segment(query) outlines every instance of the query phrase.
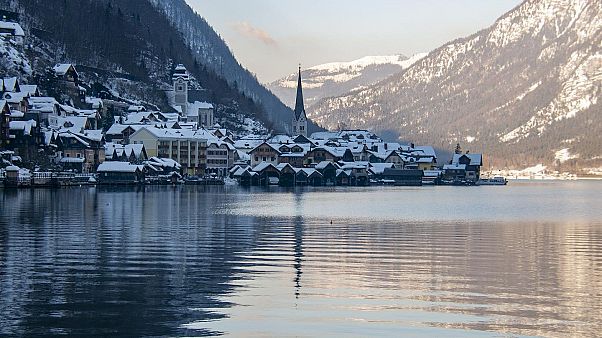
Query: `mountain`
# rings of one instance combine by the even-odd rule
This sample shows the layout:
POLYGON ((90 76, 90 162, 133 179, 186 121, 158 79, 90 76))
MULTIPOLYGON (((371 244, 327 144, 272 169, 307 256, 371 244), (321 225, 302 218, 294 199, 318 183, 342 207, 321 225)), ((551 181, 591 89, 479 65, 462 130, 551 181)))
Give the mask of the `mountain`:
POLYGON ((321 101, 308 110, 309 117, 325 127, 334 128, 343 122, 351 127, 368 128, 404 139, 433 144, 451 149, 458 141, 467 149, 486 153, 486 166, 501 168, 523 168, 542 163, 552 169, 572 171, 591 172, 602 167, 602 103, 600 99, 602 92, 602 2, 591 0, 527 0, 500 18, 490 27, 468 37, 453 41, 435 50, 406 70, 373 86, 321 101))
POLYGON ((0 71, 9 75, 17 75, 31 82, 56 62, 75 62, 82 78, 89 83, 96 82, 121 93, 127 93, 130 99, 142 101, 163 109, 168 108, 163 89, 170 86, 172 73, 177 63, 183 63, 194 77, 193 88, 203 93, 207 99, 217 104, 217 114, 242 114, 259 120, 273 129, 281 131, 288 125, 293 113, 255 79, 253 75, 239 64, 225 43, 207 22, 182 0, 66 0, 62 1, 14 0, 0 7, 18 12, 20 16, 20 22, 27 32, 28 38, 24 52, 26 59, 31 61, 31 71, 24 65, 24 71, 14 73, 17 68, 15 62, 2 62, 0 71))
MULTIPOLYGON (((257 80, 256 76, 240 65, 222 39, 213 29, 209 30, 210 27, 204 19, 198 14, 183 0, 147 0, 163 11, 174 27, 176 27, 196 57, 205 62, 208 67, 222 76, 244 94, 260 104, 264 108, 273 127, 277 131, 288 131, 293 114, 291 109, 286 106, 270 91, 257 80)), ((308 127, 310 132, 323 130, 310 121, 308 127)))
MULTIPOLYGON (((365 88, 405 69, 427 54, 418 54, 408 58, 402 55, 380 56, 368 56, 349 62, 333 62, 312 67, 302 71, 305 100, 306 105, 310 106, 323 98, 342 95, 350 91, 365 88)), ((297 74, 296 72, 269 84, 266 86, 286 104, 290 107, 294 107, 295 93, 297 82, 297 74)))

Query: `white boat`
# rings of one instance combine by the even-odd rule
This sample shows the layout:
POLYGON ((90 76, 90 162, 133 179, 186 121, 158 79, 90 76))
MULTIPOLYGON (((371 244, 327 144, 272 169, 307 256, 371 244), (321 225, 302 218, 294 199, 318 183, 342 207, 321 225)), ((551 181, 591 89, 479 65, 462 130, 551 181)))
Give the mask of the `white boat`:
POLYGON ((505 177, 500 176, 496 176, 492 178, 487 178, 481 179, 476 182, 476 185, 506 185, 508 182, 505 177))

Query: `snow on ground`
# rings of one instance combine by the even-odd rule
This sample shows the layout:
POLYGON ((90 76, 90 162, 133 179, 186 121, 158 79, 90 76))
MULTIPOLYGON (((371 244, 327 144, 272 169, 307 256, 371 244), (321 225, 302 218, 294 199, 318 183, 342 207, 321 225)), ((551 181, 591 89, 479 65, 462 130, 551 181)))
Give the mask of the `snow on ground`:
POLYGON ((331 72, 335 72, 351 70, 360 70, 373 65, 378 65, 391 64, 398 65, 405 69, 412 65, 417 61, 425 57, 428 53, 420 53, 414 55, 406 60, 402 55, 376 56, 368 56, 349 62, 335 62, 319 65, 309 68, 311 70, 318 70, 331 72))
POLYGON ((0 70, 5 71, 10 75, 22 74, 27 75, 32 75, 32 69, 29 61, 25 55, 16 48, 10 37, 0 35, 0 70))
POLYGON ((574 155, 569 152, 569 148, 563 148, 565 149, 561 149, 555 152, 555 159, 560 161, 560 163, 563 163, 569 160, 574 159, 579 157, 580 156, 576 154, 574 155))

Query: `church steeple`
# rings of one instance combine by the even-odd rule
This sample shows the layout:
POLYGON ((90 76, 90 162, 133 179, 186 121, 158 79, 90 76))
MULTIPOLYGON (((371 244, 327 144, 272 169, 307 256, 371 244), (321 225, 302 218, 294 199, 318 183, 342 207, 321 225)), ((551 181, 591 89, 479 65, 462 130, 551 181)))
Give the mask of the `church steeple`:
POLYGON ((308 123, 304 105, 302 86, 301 67, 300 65, 299 68, 297 92, 294 114, 292 121, 292 131, 294 136, 298 135, 302 135, 307 137, 307 133, 308 123))
POLYGON ((295 115, 295 119, 298 120, 302 117, 306 119, 306 115, 304 107, 304 103, 302 86, 301 67, 300 65, 299 67, 298 82, 296 98, 295 111, 294 109, 295 115))

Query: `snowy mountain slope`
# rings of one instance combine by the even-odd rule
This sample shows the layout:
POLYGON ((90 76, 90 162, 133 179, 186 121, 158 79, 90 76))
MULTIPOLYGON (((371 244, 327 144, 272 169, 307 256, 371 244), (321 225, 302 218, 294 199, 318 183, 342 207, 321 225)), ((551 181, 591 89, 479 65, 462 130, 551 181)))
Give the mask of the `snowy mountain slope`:
POLYGON ((19 76, 23 74, 27 76, 31 75, 32 69, 29 61, 25 55, 14 44, 8 36, 0 36, 0 68, 5 76, 19 76))
POLYGON ((490 27, 471 36, 451 42, 437 49, 405 71, 371 87, 324 100, 308 109, 309 116, 322 125, 333 128, 343 121, 352 126, 392 132, 404 139, 426 142, 449 148, 457 142, 469 143, 463 148, 487 153, 490 165, 522 168, 542 163, 552 168, 573 170, 602 167, 602 129, 600 97, 602 93, 602 2, 593 0, 527 0, 499 19, 490 27), (555 154, 561 150, 571 158, 561 162, 555 154))
MULTIPOLYGON (((349 62, 335 62, 315 66, 302 71, 303 82, 306 105, 310 106, 317 101, 323 98, 341 95, 355 89, 365 88, 407 68, 427 54, 417 54, 409 58, 402 55, 380 56, 368 56, 349 62)), ((295 92, 297 84, 297 73, 295 72, 286 77, 269 84, 268 88, 280 98, 287 106, 294 106, 295 92)))

